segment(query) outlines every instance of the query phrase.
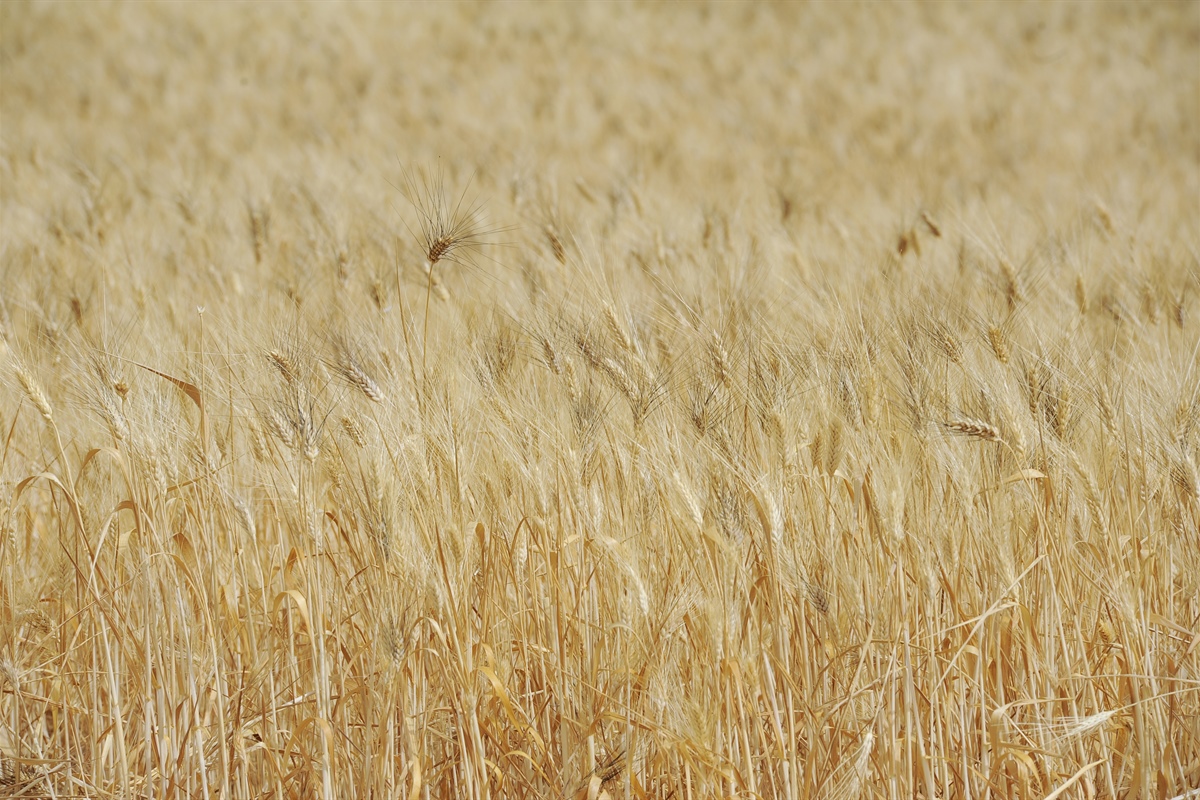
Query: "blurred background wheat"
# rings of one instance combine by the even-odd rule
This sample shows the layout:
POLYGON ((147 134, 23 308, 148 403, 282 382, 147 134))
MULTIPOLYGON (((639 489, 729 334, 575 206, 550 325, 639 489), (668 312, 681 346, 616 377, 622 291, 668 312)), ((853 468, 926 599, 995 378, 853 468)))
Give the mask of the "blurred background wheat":
POLYGON ((1200 229, 1200 3, 1109 3, 692 5, 9 3, 0 9, 0 793, 19 797, 618 798, 1165 798, 1200 787, 1200 229))

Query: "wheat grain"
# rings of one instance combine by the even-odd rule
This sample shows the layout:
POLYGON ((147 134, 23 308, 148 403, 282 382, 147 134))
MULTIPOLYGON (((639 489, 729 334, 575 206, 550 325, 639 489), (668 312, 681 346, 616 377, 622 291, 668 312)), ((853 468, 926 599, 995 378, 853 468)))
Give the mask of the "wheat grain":
POLYGON ((53 425, 53 410, 40 384, 32 374, 23 365, 18 362, 14 368, 18 380, 27 397, 34 405, 48 425, 53 425))
POLYGON ((1009 364, 1010 354, 1010 350, 1007 338, 1002 329, 995 325, 990 325, 987 332, 988 340, 994 355, 1001 364, 1009 364))
POLYGON ((299 370, 294 360, 278 349, 272 349, 266 352, 266 357, 268 361, 279 373, 288 384, 295 383, 299 378, 299 370))
POLYGON ((1002 275, 1006 302, 1010 311, 1025 300, 1024 288, 1020 275, 1014 266, 1007 260, 1002 258, 999 262, 1000 271, 1002 275))
POLYGON ((367 444, 366 434, 361 424, 355 418, 348 416, 343 416, 341 420, 342 427, 346 433, 359 448, 364 448, 367 444))
POLYGON ((1074 284, 1074 296, 1077 309, 1080 315, 1086 314, 1089 308, 1087 292, 1082 274, 1076 274, 1074 284))
POLYGON ((998 428, 985 421, 967 418, 953 419, 945 423, 945 427, 952 432, 959 434, 992 442, 998 442, 1003 441, 998 428))

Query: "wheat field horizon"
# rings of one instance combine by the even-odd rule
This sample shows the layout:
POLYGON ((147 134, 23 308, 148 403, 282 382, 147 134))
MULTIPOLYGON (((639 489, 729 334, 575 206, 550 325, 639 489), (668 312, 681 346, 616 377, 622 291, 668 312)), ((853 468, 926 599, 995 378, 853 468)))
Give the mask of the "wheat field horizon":
POLYGON ((10 2, 0 14, 0 796, 51 798, 315 798, 665 800, 1192 798, 1200 783, 1200 3, 495 4, 10 2))

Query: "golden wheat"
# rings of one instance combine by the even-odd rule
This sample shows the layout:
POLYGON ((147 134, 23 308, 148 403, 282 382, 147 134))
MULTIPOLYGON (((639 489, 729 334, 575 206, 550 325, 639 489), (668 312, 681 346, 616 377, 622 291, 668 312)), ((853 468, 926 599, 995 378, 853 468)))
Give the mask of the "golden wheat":
POLYGON ((1200 393, 1197 389, 1200 161, 1200 6, 1195 3, 770 5, 15 4, 0 7, 0 795, 17 797, 534 799, 1180 798, 1200 784, 1200 393))

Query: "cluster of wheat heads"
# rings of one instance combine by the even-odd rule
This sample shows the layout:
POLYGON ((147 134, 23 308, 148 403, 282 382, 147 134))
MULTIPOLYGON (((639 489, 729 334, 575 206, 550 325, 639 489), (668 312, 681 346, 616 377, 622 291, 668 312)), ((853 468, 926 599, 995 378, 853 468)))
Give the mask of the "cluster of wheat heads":
POLYGON ((1200 425, 1197 5, 756 7, 95 6, 0 6, 0 794, 35 797, 608 798, 1170 798, 1200 787, 1200 425))

